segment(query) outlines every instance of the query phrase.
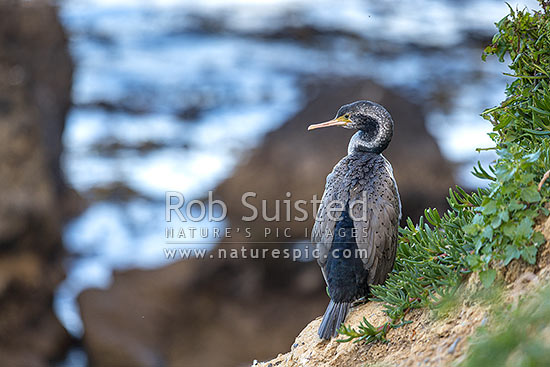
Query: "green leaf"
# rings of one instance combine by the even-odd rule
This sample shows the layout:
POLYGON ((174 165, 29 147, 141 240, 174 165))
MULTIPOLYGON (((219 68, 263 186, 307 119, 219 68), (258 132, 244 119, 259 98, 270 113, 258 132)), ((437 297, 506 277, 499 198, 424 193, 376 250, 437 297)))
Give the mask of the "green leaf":
POLYGON ((521 257, 530 264, 534 264, 536 260, 537 248, 534 246, 528 246, 530 247, 525 247, 521 252, 521 257))
POLYGON ((493 200, 490 201, 482 207, 482 213, 486 215, 492 214, 496 213, 497 209, 497 205, 495 201, 493 200))
POLYGON ((550 111, 545 111, 541 109, 534 106, 529 106, 529 108, 538 113, 545 115, 550 115, 550 111))
POLYGON ((484 221, 484 216, 480 214, 476 214, 473 219, 472 222, 474 224, 478 225, 482 225, 484 221))
POLYGON ((478 255, 470 254, 471 255, 467 255, 465 259, 467 263, 471 268, 475 268, 481 265, 481 260, 479 256, 478 255))
POLYGON ((475 235, 478 231, 478 226, 474 224, 468 224, 464 226, 463 229, 465 233, 471 235, 475 235))
POLYGON ((495 229, 496 229, 501 225, 502 221, 502 220, 499 214, 499 216, 494 216, 491 222, 491 226, 495 229))
POLYGON ((490 226, 486 226, 482 232, 481 235, 482 238, 485 238, 491 240, 493 236, 493 228, 490 226))
POLYGON ((537 152, 529 154, 525 156, 527 162, 533 163, 539 160, 541 153, 542 152, 538 151, 537 152))
POLYGON ((505 256, 504 265, 508 265, 511 260, 519 258, 521 254, 519 250, 516 246, 511 245, 507 245, 505 251, 505 256))
POLYGON ((531 134, 543 136, 550 135, 550 131, 545 131, 535 130, 527 128, 525 128, 522 130, 531 134))
POLYGON ((487 269, 489 270, 484 270, 479 273, 480 279, 485 288, 488 288, 493 284, 496 277, 496 270, 492 269, 487 269))
MULTIPOLYGON (((520 180, 522 184, 528 185, 532 183, 535 177, 534 173, 524 172, 520 177, 520 180)), ((522 168, 526 171, 530 169, 530 164, 526 163, 524 163, 523 165, 522 163, 522 168)))
POLYGON ((534 223, 529 217, 525 217, 516 228, 515 234, 519 237, 525 238, 526 239, 530 237, 533 231, 533 227, 534 223))
POLYGON ((546 240, 543 234, 539 232, 535 232, 533 235, 532 240, 535 245, 541 245, 546 242, 546 240))
POLYGON ((514 176, 516 172, 516 168, 508 169, 510 168, 501 165, 500 164, 495 171, 496 176, 500 181, 505 182, 511 180, 514 176))
POLYGON ((499 212, 498 216, 500 217, 503 222, 507 222, 509 219, 509 214, 507 210, 502 210, 504 211, 499 212))
POLYGON ((510 205, 508 206, 510 210, 514 211, 522 209, 524 209, 525 205, 516 200, 514 200, 508 204, 510 205))
POLYGON ((540 201, 541 199, 540 193, 538 191, 536 186, 530 186, 521 190, 521 199, 529 203, 536 202, 540 201))
POLYGON ((502 229, 502 233, 506 236, 512 238, 516 237, 514 235, 516 231, 517 225, 514 223, 507 223, 501 227, 502 229))

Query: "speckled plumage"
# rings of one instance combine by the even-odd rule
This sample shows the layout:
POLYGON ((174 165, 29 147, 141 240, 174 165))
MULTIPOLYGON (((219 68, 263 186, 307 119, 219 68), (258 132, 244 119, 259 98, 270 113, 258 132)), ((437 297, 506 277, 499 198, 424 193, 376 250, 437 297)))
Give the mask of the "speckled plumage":
MULTIPOLYGON (((325 263, 324 258, 330 249, 333 240, 336 221, 330 219, 326 209, 327 203, 336 200, 343 202, 349 202, 362 199, 365 191, 367 206, 367 221, 353 221, 358 234, 356 240, 359 248, 365 248, 369 253, 366 259, 362 259, 369 272, 368 284, 379 284, 383 282, 387 273, 391 270, 395 255, 398 223, 401 213, 401 206, 397 189, 390 163, 380 154, 354 152, 337 163, 332 172, 328 175, 324 193, 313 230, 312 242, 316 244, 319 251, 319 264, 323 270, 325 263), (368 234, 364 235, 363 229, 368 234)), ((356 219, 361 216, 363 208, 360 202, 353 207, 356 219)))
POLYGON ((348 155, 338 162, 327 178, 325 189, 312 234, 312 241, 319 251, 318 261, 332 298, 319 330, 320 337, 327 339, 335 335, 337 330, 347 314, 351 302, 368 294, 368 286, 383 283, 393 266, 397 245, 397 233, 399 221, 401 217, 401 204, 391 165, 380 153, 387 147, 393 132, 393 122, 389 114, 382 106, 365 101, 361 101, 341 108, 337 116, 353 110, 366 114, 366 118, 374 120, 374 127, 370 122, 358 126, 359 130, 350 141, 348 155), (357 257, 343 259, 332 256, 335 250, 342 251, 346 248, 364 250, 367 256, 361 256, 359 263, 357 257), (329 214, 330 203, 336 201, 345 205, 338 211, 332 211, 332 219, 329 214), (363 203, 367 204, 363 212, 363 203))

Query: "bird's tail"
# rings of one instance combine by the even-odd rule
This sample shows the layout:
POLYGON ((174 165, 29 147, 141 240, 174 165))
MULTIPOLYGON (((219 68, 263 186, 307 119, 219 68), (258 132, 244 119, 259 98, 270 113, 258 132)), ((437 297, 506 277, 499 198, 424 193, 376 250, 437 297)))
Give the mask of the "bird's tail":
POLYGON ((337 336, 337 331, 341 325, 344 321, 348 313, 351 303, 344 302, 340 303, 336 303, 331 299, 330 302, 326 310, 319 328, 318 333, 320 338, 328 340, 332 337, 337 336))

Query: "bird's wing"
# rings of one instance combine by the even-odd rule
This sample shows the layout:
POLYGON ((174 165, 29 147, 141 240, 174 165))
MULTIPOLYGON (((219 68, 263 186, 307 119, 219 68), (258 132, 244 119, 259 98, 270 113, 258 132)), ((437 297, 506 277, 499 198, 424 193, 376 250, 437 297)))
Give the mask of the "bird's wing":
POLYGON ((384 282, 387 274, 392 270, 397 246, 397 232, 399 221, 401 217, 401 205, 396 183, 394 179, 391 165, 383 156, 379 156, 381 160, 370 166, 369 172, 364 172, 364 178, 355 179, 350 194, 350 210, 356 231, 356 241, 358 248, 362 252, 361 256, 364 266, 368 271, 368 284, 380 284, 384 282))
POLYGON ((347 157, 344 157, 334 168, 332 172, 327 177, 324 193, 315 219, 315 223, 312 230, 312 243, 315 244, 318 251, 318 256, 317 260, 326 282, 327 279, 324 268, 327 261, 327 256, 331 248, 334 236, 334 231, 336 222, 333 218, 339 218, 340 213, 332 212, 330 216, 328 212, 331 202, 339 201, 346 202, 350 192, 344 188, 342 184, 347 170, 347 157))

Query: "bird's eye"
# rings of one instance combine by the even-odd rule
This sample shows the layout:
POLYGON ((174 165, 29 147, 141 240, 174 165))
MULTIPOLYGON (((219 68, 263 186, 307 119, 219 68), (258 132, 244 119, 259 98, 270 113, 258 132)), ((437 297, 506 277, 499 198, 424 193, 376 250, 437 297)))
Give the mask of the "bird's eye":
POLYGON ((344 117, 344 118, 349 119, 350 115, 349 114, 345 114, 344 117))

